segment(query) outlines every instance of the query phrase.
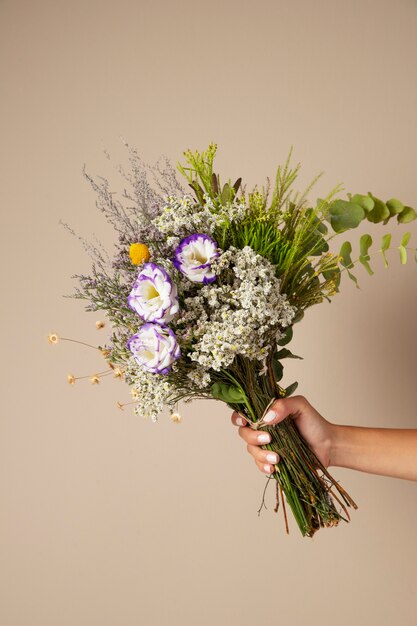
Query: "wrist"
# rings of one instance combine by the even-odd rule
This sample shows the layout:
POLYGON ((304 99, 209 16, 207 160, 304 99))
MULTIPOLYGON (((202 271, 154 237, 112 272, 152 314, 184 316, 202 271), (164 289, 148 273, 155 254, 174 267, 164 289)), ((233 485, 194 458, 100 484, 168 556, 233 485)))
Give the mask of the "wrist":
POLYGON ((329 462, 329 466, 333 466, 346 467, 346 452, 348 445, 349 434, 348 431, 350 427, 336 424, 330 424, 330 439, 329 462))

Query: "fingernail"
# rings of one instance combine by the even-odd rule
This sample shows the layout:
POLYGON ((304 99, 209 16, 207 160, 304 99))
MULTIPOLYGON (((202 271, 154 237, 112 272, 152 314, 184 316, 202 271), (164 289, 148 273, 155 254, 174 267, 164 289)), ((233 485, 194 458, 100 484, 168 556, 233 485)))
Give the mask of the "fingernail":
POLYGON ((245 420, 241 417, 237 417, 236 420, 236 424, 240 426, 244 426, 245 424, 245 420))
POLYGON ((263 420, 266 423, 268 423, 274 420, 276 416, 276 414, 273 410, 269 410, 264 417, 263 420))
POLYGON ((268 433, 264 433, 259 435, 258 435, 257 439, 259 443, 269 443, 271 440, 271 438, 269 434, 268 433))
POLYGON ((278 460, 278 458, 276 454, 270 453, 271 454, 267 454, 266 458, 268 462, 272 463, 273 464, 277 464, 278 460))
POLYGON ((273 471, 270 465, 264 465, 264 471, 269 474, 273 471))

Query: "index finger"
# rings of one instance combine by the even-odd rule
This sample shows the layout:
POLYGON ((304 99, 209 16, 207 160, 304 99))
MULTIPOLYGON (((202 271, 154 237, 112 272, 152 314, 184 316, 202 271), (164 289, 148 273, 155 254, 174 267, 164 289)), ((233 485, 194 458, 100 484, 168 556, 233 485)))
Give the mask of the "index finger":
POLYGON ((231 419, 232 423, 236 426, 246 426, 247 422, 247 420, 241 415, 235 411, 232 414, 231 419))

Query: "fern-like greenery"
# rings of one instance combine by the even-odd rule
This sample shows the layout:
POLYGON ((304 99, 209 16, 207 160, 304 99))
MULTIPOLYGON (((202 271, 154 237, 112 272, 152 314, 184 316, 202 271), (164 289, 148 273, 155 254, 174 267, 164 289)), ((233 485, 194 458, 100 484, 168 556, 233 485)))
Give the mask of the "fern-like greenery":
MULTIPOLYGON (((339 291, 341 272, 346 271, 351 279, 358 283, 351 270, 358 261, 372 274, 368 251, 373 241, 369 234, 360 239, 360 255, 354 263, 351 258, 352 245, 345 241, 338 255, 330 252, 328 242, 336 235, 356 227, 365 219, 373 223, 387 223, 396 216, 398 223, 408 223, 417 217, 415 210, 394 198, 385 203, 372 194, 348 194, 348 200, 337 198, 342 186, 337 186, 323 199, 319 199, 314 207, 308 203, 308 195, 321 175, 316 176, 301 195, 293 190, 301 164, 291 167, 292 149, 283 165, 278 166, 272 191, 270 179, 260 190, 257 186, 247 194, 241 188, 241 178, 237 179, 233 185, 230 179, 221 187, 219 175, 214 173, 213 168, 217 145, 212 142, 205 152, 186 150, 184 154, 188 166, 178 165, 179 171, 186 176, 198 202, 204 204, 206 194, 217 208, 232 202, 239 192, 247 207, 244 219, 238 222, 225 220, 216 230, 214 235, 221 248, 249 246, 276 266, 276 274, 281 280, 281 288, 299 311, 329 298, 339 291)), ((407 234, 399 247, 401 262, 406 262, 409 238, 407 234)), ((385 253, 390 246, 391 238, 384 234, 381 251, 387 264, 385 253)))

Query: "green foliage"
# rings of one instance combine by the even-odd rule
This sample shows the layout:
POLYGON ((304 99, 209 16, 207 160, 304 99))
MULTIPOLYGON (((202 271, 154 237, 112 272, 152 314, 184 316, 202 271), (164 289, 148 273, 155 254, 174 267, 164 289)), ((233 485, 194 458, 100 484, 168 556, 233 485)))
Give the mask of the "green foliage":
POLYGON ((359 260, 366 270, 368 274, 373 275, 374 273, 370 266, 369 262, 370 258, 368 251, 372 243, 372 239, 370 235, 365 234, 360 237, 360 255, 359 260))
POLYGON ((335 232, 340 233, 350 229, 356 228, 364 218, 366 214, 364 209, 360 205, 355 203, 356 202, 341 200, 335 200, 329 207, 329 212, 328 210, 330 224, 335 232))
POLYGON ((371 212, 374 207, 374 200, 368 194, 367 196, 360 194, 355 194, 350 198, 351 202, 355 203, 362 207, 365 212, 366 213, 371 212))
POLYGON ((292 353, 290 350, 286 348, 282 348, 282 349, 278 351, 275 356, 277 360, 281 360, 284 358, 289 358, 298 359, 302 360, 303 357, 298 356, 292 353))
MULTIPOLYGON (((358 262, 372 275, 369 250, 372 246, 372 237, 367 234, 362 236, 359 243, 360 253, 356 261, 352 261, 352 246, 348 241, 344 242, 338 255, 330 254, 328 241, 333 237, 327 224, 336 235, 356 228, 364 221, 386 224, 396 215, 398 223, 408 223, 417 218, 416 211, 394 197, 385 202, 369 192, 365 194, 347 194, 347 200, 337 197, 342 187, 338 185, 323 199, 319 199, 314 207, 308 204, 307 195, 319 177, 315 178, 302 194, 294 193, 293 188, 301 165, 291 166, 292 148, 284 164, 278 166, 270 198, 270 181, 260 189, 256 186, 247 196, 241 192, 247 208, 245 217, 239 222, 226 220, 215 229, 214 236, 222 250, 232 246, 239 248, 249 246, 276 266, 276 276, 281 279, 281 290, 286 293, 291 304, 297 307, 299 314, 306 308, 332 296, 339 291, 341 272, 345 270, 358 288, 358 281, 351 271, 358 262)), ((204 193, 210 196, 215 206, 226 205, 232 201, 242 186, 240 177, 233 185, 230 180, 221 186, 220 177, 213 172, 213 163, 217 148, 216 144, 210 144, 206 151, 184 152, 188 167, 178 165, 179 170, 186 176, 199 201, 204 203, 204 193)), ((391 236, 384 235, 380 249, 386 268, 388 264, 386 253, 391 245, 391 236)), ((401 244, 399 250, 401 262, 405 263, 407 259, 407 245, 401 244)))
POLYGON ((390 247, 392 237, 391 234, 387 233, 388 234, 383 235, 381 245, 381 251, 383 258, 385 267, 387 268, 388 267, 388 263, 387 258, 385 253, 390 247))
POLYGON ((412 221, 417 218, 417 214, 415 210, 411 207, 407 206, 405 206, 401 213, 400 212, 397 216, 398 223, 408 223, 412 221))
POLYGON ((390 213, 390 217, 400 213, 405 209, 404 204, 400 201, 394 198, 392 198, 386 202, 386 206, 388 207, 390 213))
POLYGON ((336 200, 327 207, 326 218, 331 224, 334 231, 338 233, 355 228, 365 219, 373 223, 382 223, 385 225, 392 217, 397 216, 398 223, 407 223, 417 218, 417 213, 413 208, 405 206, 399 199, 392 198, 385 203, 370 192, 366 196, 361 194, 348 194, 349 201, 336 200))
MULTIPOLYGON (((370 275, 374 273, 371 267, 369 250, 373 243, 370 235, 364 234, 360 239, 359 245, 360 253, 358 260, 365 268, 370 275)), ((349 276, 355 283, 358 287, 358 282, 355 276, 349 271, 355 264, 352 260, 351 256, 352 250, 351 242, 345 241, 342 246, 339 255, 339 263, 347 271, 349 276)), ((406 265, 407 259, 407 247, 411 238, 411 233, 409 232, 404 234, 398 247, 401 263, 406 265)), ((387 233, 382 236, 380 250, 382 255, 385 267, 389 267, 386 253, 391 247, 392 238, 391 234, 387 233)), ((414 252, 417 258, 417 247, 414 252)))
POLYGON ((391 215, 390 216, 390 211, 386 204, 381 200, 380 200, 371 194, 368 195, 373 199, 374 203, 374 208, 366 214, 366 218, 373 223, 379 223, 389 219, 391 215))
POLYGON ((293 336, 293 328, 294 327, 290 326, 286 329, 284 336, 276 343, 280 346, 284 346, 286 345, 292 340, 293 336))
POLYGON ((211 387, 211 393, 214 398, 221 400, 229 404, 234 404, 245 403, 246 397, 242 390, 237 386, 231 385, 226 383, 216 382, 211 387))
POLYGON ((284 397, 288 397, 292 395, 298 387, 298 382, 296 381, 290 385, 284 390, 285 392, 285 393, 284 397))
POLYGON ((340 251, 341 263, 345 268, 352 268, 354 265, 351 258, 352 248, 352 244, 348 241, 347 241, 342 244, 340 251))

